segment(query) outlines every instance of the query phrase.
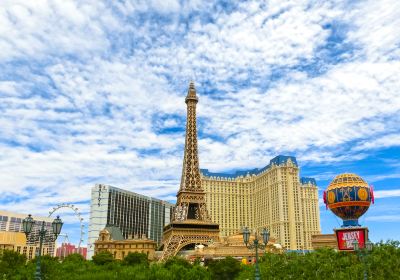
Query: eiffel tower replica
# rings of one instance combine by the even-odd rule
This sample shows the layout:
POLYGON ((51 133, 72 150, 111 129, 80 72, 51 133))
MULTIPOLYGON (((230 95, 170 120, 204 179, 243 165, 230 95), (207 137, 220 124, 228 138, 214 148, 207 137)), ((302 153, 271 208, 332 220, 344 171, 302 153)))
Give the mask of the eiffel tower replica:
POLYGON ((198 156, 197 139, 196 112, 196 107, 198 100, 193 82, 190 82, 188 93, 185 100, 187 107, 187 115, 185 147, 182 174, 180 188, 177 195, 177 201, 171 223, 164 227, 163 238, 163 243, 164 249, 161 257, 161 261, 165 260, 175 255, 185 246, 191 244, 207 244, 219 241, 219 225, 211 221, 206 208, 205 193, 201 185, 198 156))

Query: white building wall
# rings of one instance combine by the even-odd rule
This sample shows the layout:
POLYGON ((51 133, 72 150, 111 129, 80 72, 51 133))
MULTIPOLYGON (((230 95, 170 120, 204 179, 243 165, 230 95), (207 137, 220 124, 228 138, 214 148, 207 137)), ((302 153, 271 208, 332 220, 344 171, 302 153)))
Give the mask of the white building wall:
POLYGON ((96 184, 91 191, 90 215, 89 224, 88 234, 87 255, 87 259, 91 259, 94 254, 94 243, 98 238, 99 232, 105 228, 107 223, 107 217, 109 194, 109 186, 104 185, 100 184, 96 184))
POLYGON ((165 205, 165 213, 164 222, 164 226, 168 226, 166 225, 170 224, 171 216, 171 205, 165 205))
MULTIPOLYGON (((109 205, 109 197, 111 191, 117 191, 120 193, 124 193, 131 196, 140 197, 149 201, 150 202, 149 209, 149 213, 146 213, 148 217, 148 237, 151 236, 150 232, 152 228, 151 219, 152 203, 160 203, 159 199, 152 199, 152 198, 125 190, 102 184, 96 184, 91 191, 90 214, 88 232, 87 259, 91 259, 94 254, 94 242, 98 239, 100 231, 106 227, 107 223, 107 218, 109 206, 113 209, 112 205, 116 202, 111 198, 111 205, 109 205)), ((162 204, 165 209, 165 219, 164 224, 160 225, 160 229, 162 230, 162 227, 170 223, 170 217, 171 213, 170 208, 175 205, 164 201, 163 200, 162 204)))

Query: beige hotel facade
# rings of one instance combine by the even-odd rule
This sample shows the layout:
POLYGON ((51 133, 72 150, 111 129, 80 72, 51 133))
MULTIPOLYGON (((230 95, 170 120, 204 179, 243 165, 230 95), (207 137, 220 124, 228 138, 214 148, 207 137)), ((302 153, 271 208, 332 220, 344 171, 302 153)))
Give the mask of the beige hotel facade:
POLYGON ((219 224, 221 236, 228 236, 236 234, 245 226, 251 229, 260 229, 264 227, 269 229, 272 237, 286 249, 291 250, 308 250, 313 249, 311 243, 311 235, 320 234, 320 216, 318 202, 318 189, 314 178, 299 178, 300 171, 295 157, 287 156, 277 156, 271 160, 269 164, 263 168, 237 172, 233 174, 215 173, 210 172, 206 169, 201 169, 202 186, 206 194, 206 202, 212 221, 219 224))
MULTIPOLYGON (((12 250, 25 255, 29 261, 34 258, 39 248, 39 242, 27 241, 24 231, 23 233, 22 222, 28 215, 28 214, 17 213, 8 211, 0 210, 0 251, 5 250, 12 250)), ((52 233, 52 223, 54 218, 38 216, 33 216, 35 222, 31 234, 33 237, 38 238, 40 227, 41 229, 41 222, 45 220, 46 236, 50 236, 52 233)), ((50 242, 43 242, 42 254, 45 255, 55 256, 56 241, 50 242)))

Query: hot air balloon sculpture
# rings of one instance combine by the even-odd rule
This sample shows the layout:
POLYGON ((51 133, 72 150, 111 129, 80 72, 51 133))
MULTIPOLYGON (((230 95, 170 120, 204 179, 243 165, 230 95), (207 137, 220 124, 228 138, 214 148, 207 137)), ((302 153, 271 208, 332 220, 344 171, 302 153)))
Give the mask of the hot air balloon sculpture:
POLYGON ((370 205, 374 200, 373 189, 368 185, 366 181, 356 174, 344 173, 335 177, 324 193, 324 202, 329 209, 336 215, 342 219, 343 223, 342 227, 355 227, 360 226, 358 220, 368 209, 370 205))

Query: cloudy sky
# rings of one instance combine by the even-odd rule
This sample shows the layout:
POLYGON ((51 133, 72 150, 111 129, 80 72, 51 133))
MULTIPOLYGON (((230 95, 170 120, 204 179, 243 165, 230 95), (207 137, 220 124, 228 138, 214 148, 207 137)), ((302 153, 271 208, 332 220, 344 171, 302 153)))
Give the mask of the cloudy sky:
MULTIPOLYGON (((0 209, 44 215, 57 203, 75 203, 88 221, 90 189, 95 183, 104 183, 173 202, 179 183, 183 152, 186 107, 184 101, 190 79, 195 81, 199 97, 198 116, 200 166, 211 171, 231 171, 265 166, 271 158, 279 154, 296 156, 303 176, 315 176, 322 193, 334 176, 342 172, 354 172, 365 178, 376 190, 376 203, 360 221, 370 228, 371 240, 400 239, 400 2, 396 0, 368 1, 241 1, 235 4, 230 1, 185 1, 163 0, 143 1, 1 0, 0 8, 0 209)), ((324 233, 332 232, 332 228, 340 225, 340 221, 321 204, 321 225, 324 233)), ((67 212, 61 213, 66 223, 65 230, 73 242, 77 239, 75 219, 67 212)))

